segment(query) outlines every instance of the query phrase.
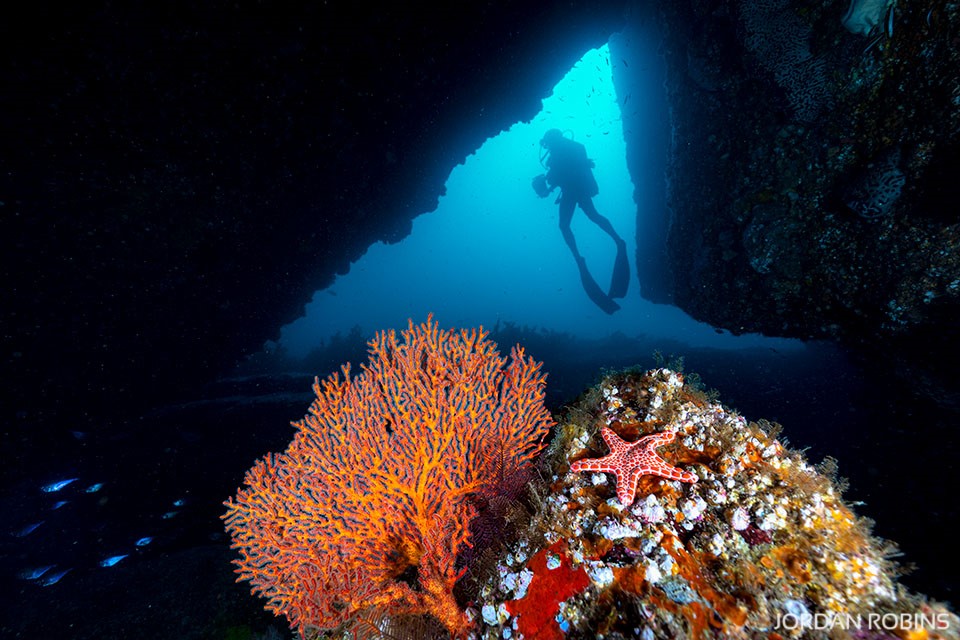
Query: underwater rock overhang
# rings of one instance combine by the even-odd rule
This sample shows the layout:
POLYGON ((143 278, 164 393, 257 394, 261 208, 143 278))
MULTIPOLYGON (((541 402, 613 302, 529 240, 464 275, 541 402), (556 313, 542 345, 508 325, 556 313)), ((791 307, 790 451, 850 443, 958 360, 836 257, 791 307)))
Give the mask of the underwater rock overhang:
POLYGON ((161 5, 77 7, 57 15, 22 15, 1 71, 18 100, 3 102, 4 121, 16 123, 3 143, 14 177, 3 197, 10 233, 0 234, 11 265, 5 284, 18 293, 3 310, 15 338, 11 395, 24 407, 103 416, 119 406, 191 391, 232 365, 243 352, 256 350, 299 312, 309 296, 376 241, 403 238, 413 217, 434 207, 447 172, 488 137, 535 113, 540 99, 586 49, 598 46, 623 24, 623 5, 575 1, 562 3, 483 2, 412 13, 407 5, 313 4, 264 19, 240 5, 215 12, 193 3, 169 12, 161 5), (65 361, 54 376, 48 363, 65 361))
POLYGON ((687 0, 660 3, 673 141, 668 171, 669 224, 660 240, 667 248, 673 301, 693 317, 736 333, 757 332, 776 336, 838 340, 895 376, 924 378, 925 398, 960 407, 960 337, 955 320, 960 312, 960 226, 953 205, 959 193, 955 177, 960 155, 960 112, 953 98, 960 90, 960 50, 951 42, 960 27, 960 13, 929 5, 895 3, 890 20, 874 42, 844 29, 840 8, 829 3, 812 6, 786 0, 733 3, 725 10, 687 0))

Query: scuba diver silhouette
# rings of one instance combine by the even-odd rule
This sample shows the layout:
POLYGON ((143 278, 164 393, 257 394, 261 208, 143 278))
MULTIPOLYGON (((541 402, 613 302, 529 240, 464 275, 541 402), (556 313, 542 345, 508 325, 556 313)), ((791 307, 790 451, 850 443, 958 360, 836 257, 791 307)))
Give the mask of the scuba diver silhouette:
POLYGON ((588 158, 584 145, 564 136, 559 129, 549 129, 540 141, 542 152, 540 160, 547 173, 536 176, 533 180, 533 188, 541 198, 547 197, 555 188, 560 188, 561 193, 556 202, 559 206, 559 224, 561 233, 576 261, 584 289, 590 299, 609 315, 621 308, 613 299, 625 297, 629 281, 629 268, 624 240, 617 234, 609 220, 598 212, 592 200, 600 191, 592 171, 595 163, 588 158), (587 217, 616 242, 616 256, 609 292, 604 293, 589 272, 584 257, 580 254, 570 226, 577 204, 587 217))

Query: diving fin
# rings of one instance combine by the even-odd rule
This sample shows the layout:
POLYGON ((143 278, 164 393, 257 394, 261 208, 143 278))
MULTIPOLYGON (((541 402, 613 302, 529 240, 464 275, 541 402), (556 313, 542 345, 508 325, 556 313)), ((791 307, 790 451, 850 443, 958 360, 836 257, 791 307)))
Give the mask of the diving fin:
POLYGON ((617 242, 617 252, 608 296, 611 298, 624 298, 627 292, 630 278, 628 261, 625 242, 621 240, 617 242))
POLYGON ((588 297, 602 310, 608 314, 612 314, 621 308, 619 305, 602 291, 586 267, 585 261, 582 258, 577 261, 580 273, 581 282, 588 297))

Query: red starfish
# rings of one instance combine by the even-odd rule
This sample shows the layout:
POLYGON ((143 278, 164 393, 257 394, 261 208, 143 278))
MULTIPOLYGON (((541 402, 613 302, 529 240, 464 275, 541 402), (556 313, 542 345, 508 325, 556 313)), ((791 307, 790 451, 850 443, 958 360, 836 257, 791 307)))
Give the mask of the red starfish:
POLYGON ((675 432, 669 431, 647 435, 632 443, 622 439, 613 431, 604 425, 601 429, 601 434, 611 453, 601 458, 585 459, 574 462, 569 469, 574 472, 588 471, 611 472, 616 475, 618 500, 625 507, 630 506, 635 499, 637 484, 640 476, 649 474, 689 483, 697 483, 697 476, 668 464, 654 450, 673 441, 676 436, 675 432))

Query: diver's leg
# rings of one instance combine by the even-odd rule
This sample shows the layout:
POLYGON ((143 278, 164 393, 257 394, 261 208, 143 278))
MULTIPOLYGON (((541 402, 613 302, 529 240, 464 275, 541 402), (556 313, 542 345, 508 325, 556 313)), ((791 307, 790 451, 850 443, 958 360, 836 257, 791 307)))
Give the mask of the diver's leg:
POLYGON ((616 243, 616 254, 608 296, 612 298, 621 298, 626 295, 629 284, 629 266, 626 253, 626 243, 616 232, 608 219, 599 214, 591 199, 585 197, 579 203, 587 217, 608 234, 616 243))
POLYGON ((598 212, 591 198, 582 198, 579 203, 581 208, 589 219, 593 222, 611 237, 619 245, 625 241, 618 235, 609 220, 598 212))
POLYGON ((602 291, 588 270, 585 259, 580 255, 570 226, 577 202, 575 198, 567 197, 560 200, 560 226, 561 232, 577 263, 580 278, 586 294, 592 301, 606 313, 612 314, 621 307, 602 291))
POLYGON ((570 198, 561 197, 559 205, 559 225, 561 233, 565 241, 578 263, 582 262, 582 258, 580 255, 576 242, 571 229, 571 223, 577 202, 570 198))

